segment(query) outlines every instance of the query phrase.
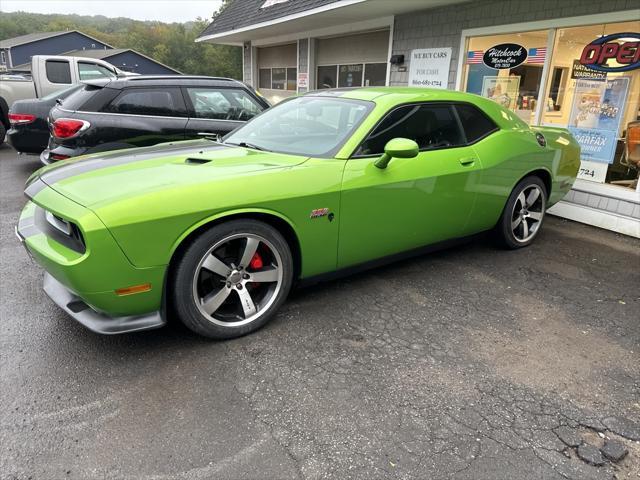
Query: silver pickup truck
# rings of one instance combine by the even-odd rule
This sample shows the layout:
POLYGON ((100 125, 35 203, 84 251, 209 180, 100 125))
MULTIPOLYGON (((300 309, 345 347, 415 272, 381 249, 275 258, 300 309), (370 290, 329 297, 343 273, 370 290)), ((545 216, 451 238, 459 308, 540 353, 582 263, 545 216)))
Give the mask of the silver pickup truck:
POLYGON ((8 112, 12 104, 18 100, 43 97, 60 90, 66 89, 71 85, 84 81, 105 78, 115 78, 119 76, 137 75, 120 70, 107 62, 97 59, 78 57, 41 55, 32 56, 31 74, 13 73, 0 74, 0 144, 4 143, 5 133, 10 127, 8 116, 8 112))

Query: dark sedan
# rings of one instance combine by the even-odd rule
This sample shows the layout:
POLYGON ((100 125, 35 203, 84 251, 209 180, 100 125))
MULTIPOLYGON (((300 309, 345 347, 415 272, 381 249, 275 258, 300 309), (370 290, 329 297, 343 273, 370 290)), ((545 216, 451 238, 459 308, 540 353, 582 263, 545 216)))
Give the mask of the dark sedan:
POLYGON ((38 99, 27 99, 14 102, 8 114, 11 128, 7 132, 7 142, 20 153, 33 154, 39 154, 47 148, 50 133, 49 131, 48 116, 51 109, 57 102, 65 99, 83 87, 80 83, 38 99))
POLYGON ((203 135, 225 135, 269 107, 268 102, 242 82, 225 78, 177 76, 144 76, 108 81, 87 82, 84 87, 53 108, 50 113, 50 136, 48 149, 43 152, 40 158, 44 164, 84 154, 126 148, 148 146, 163 142, 197 138, 203 135))

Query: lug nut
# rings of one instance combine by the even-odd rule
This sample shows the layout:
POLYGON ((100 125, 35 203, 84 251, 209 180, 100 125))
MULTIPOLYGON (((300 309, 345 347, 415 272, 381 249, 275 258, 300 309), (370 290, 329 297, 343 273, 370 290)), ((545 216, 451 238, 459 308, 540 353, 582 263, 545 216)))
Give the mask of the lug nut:
POLYGON ((249 279, 250 277, 250 275, 245 273, 243 276, 243 279, 249 279))
POLYGON ((230 282, 226 282, 226 285, 229 289, 231 287, 231 283, 230 282))
POLYGON ((236 287, 238 290, 242 290, 243 286, 242 288, 242 284, 237 284, 236 287))

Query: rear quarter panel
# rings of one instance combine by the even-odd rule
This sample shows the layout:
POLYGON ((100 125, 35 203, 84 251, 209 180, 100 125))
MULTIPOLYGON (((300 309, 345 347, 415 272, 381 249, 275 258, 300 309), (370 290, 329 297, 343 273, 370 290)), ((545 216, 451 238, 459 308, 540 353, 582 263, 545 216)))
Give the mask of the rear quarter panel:
POLYGON ((475 144, 474 149, 482 164, 482 174, 477 190, 477 198, 473 216, 468 227, 472 231, 482 231, 493 227, 497 222, 512 190, 519 181, 532 172, 541 171, 548 173, 551 179, 551 191, 546 206, 551 206, 565 196, 574 181, 579 163, 579 149, 569 134, 561 129, 553 132, 542 131, 548 142, 544 148, 537 143, 534 129, 528 128, 501 130, 475 144))

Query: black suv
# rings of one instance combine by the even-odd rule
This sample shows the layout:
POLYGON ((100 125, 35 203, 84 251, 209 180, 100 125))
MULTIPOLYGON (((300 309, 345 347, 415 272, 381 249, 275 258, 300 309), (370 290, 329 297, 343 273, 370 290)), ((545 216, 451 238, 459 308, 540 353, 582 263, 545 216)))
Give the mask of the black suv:
POLYGON ((202 135, 225 135, 270 106, 267 101, 242 82, 225 78, 176 76, 141 76, 118 79, 91 81, 51 110, 49 116, 50 137, 48 147, 39 157, 44 164, 84 154, 118 149, 153 145, 163 142, 198 138, 202 135))

